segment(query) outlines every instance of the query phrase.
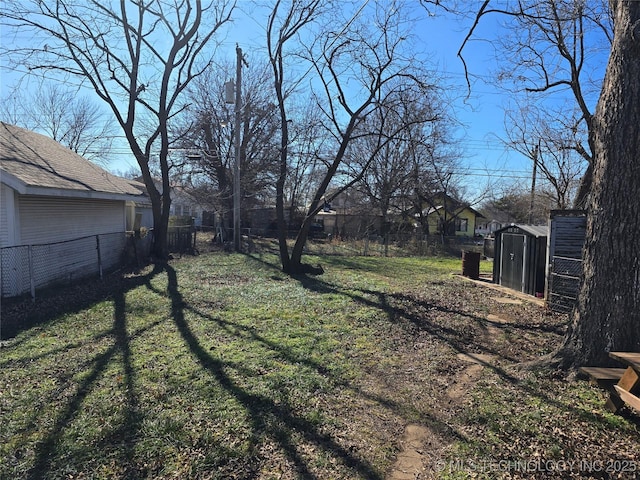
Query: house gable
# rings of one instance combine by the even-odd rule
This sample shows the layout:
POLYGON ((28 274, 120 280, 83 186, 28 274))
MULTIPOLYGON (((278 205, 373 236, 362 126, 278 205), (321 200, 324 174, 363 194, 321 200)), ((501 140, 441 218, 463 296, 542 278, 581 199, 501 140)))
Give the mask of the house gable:
POLYGON ((125 202, 149 203, 138 183, 111 174, 48 137, 14 126, 0 122, 0 213, 2 221, 0 225, 0 247, 48 243, 91 235, 125 231, 125 202))
POLYGON ((0 122, 0 173, 2 182, 22 195, 36 195, 129 200, 142 197, 143 193, 142 187, 129 180, 113 175, 48 137, 19 127, 0 122))
POLYGON ((471 207, 463 204, 447 195, 441 195, 436 198, 441 202, 424 213, 427 217, 429 226, 429 231, 433 233, 442 233, 442 228, 446 229, 445 234, 459 236, 474 236, 476 226, 477 218, 484 216, 471 207))

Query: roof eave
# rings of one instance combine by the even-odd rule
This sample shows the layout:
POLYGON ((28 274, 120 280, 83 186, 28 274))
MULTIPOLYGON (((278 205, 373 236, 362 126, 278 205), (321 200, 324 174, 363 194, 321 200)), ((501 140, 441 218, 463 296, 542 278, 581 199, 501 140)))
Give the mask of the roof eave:
POLYGON ((55 188, 32 186, 27 186, 22 191, 17 190, 19 194, 26 195, 56 197, 88 199, 126 201, 145 202, 149 198, 141 194, 138 195, 134 194, 85 190, 79 190, 55 188))
POLYGON ((47 196, 73 198, 85 198, 106 200, 133 201, 141 203, 147 203, 151 201, 148 196, 141 192, 140 194, 111 192, 107 192, 91 190, 81 190, 57 188, 29 185, 14 175, 0 169, 0 178, 1 182, 21 195, 47 196))
POLYGON ((20 194, 26 194, 27 189, 28 187, 26 183, 21 180, 17 177, 1 169, 0 170, 0 182, 6 185, 20 194))

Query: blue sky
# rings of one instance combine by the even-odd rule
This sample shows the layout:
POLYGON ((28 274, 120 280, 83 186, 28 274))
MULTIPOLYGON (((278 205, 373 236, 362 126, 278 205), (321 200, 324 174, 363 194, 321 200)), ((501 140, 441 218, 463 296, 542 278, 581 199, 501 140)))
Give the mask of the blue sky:
MULTIPOLYGON (((433 8, 434 15, 429 17, 416 0, 407 0, 408 5, 413 3, 416 15, 422 17, 415 27, 416 44, 430 60, 435 68, 446 80, 447 89, 453 100, 452 107, 458 120, 463 126, 459 129, 460 143, 465 153, 464 163, 467 167, 466 176, 470 184, 480 185, 486 183, 488 175, 510 177, 508 181, 530 181, 532 166, 530 160, 515 152, 505 149, 497 137, 503 136, 505 93, 497 88, 491 70, 495 68, 494 49, 485 39, 492 39, 499 33, 498 18, 487 17, 479 26, 474 40, 465 45, 464 56, 469 71, 473 77, 471 92, 467 87, 463 63, 457 55, 473 21, 472 16, 461 18, 433 8)), ((261 49, 261 41, 264 28, 254 11, 244 19, 237 21, 229 31, 227 45, 231 55, 237 42, 250 57, 254 48, 261 49)), ((482 3, 474 0, 468 2, 474 12, 482 3)))
MULTIPOLYGON (((491 40, 502 34, 497 16, 486 17, 479 26, 474 40, 465 47, 464 56, 470 73, 474 76, 472 88, 468 93, 462 61, 456 56, 473 20, 473 14, 464 18, 454 17, 432 8, 435 15, 427 16, 416 0, 405 0, 422 18, 415 28, 416 46, 430 55, 435 67, 446 79, 447 90, 453 99, 452 106, 458 121, 465 126, 459 130, 460 144, 465 155, 463 161, 467 168, 465 177, 472 188, 483 185, 491 177, 505 176, 508 182, 518 182, 525 184, 529 182, 532 168, 530 160, 504 147, 498 137, 504 138, 504 107, 510 99, 505 92, 497 88, 495 80, 496 59, 491 40)), ((260 57, 264 42, 264 16, 249 2, 239 0, 237 18, 229 27, 218 52, 233 62, 236 42, 250 58, 260 57)), ((125 172, 137 167, 125 144, 116 146, 112 160, 107 167, 110 171, 125 172)), ((0 83, 3 98, 16 81, 15 74, 7 70, 2 64, 0 83)), ((478 0, 469 0, 470 11, 475 11, 482 2, 478 0)), ((1 42, 28 41, 22 38, 10 39, 4 37, 1 42)), ((495 0, 499 3, 508 0, 495 0)))

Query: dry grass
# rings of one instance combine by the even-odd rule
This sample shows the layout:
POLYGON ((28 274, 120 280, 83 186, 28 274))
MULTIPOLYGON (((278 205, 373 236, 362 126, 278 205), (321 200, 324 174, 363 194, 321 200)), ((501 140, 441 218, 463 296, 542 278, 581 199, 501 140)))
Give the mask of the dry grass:
POLYGON ((560 373, 519 368, 521 362, 535 360, 552 351, 562 337, 566 318, 529 303, 512 304, 495 301, 501 294, 458 278, 459 258, 426 258, 316 257, 309 261, 324 265, 324 276, 291 278, 280 273, 275 256, 264 247, 250 255, 211 253, 174 260, 169 264, 40 297, 37 304, 3 302, 2 324, 16 326, 0 351, 0 478, 115 478, 384 479, 392 469, 406 424, 421 424, 432 433, 423 450, 422 467, 415 478, 635 478, 621 468, 635 466, 638 449, 638 424, 633 416, 615 416, 604 410, 604 393, 583 381, 576 381, 560 373), (580 470, 518 472, 517 461, 582 461, 580 470), (484 361, 477 367, 461 354, 472 354, 484 361), (608 466, 611 472, 586 471, 587 466, 608 466))

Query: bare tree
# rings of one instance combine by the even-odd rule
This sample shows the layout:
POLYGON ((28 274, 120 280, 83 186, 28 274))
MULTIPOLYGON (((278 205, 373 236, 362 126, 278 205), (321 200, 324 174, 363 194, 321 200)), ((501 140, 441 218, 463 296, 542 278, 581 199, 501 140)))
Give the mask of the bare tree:
POLYGON ((430 231, 429 220, 430 213, 438 218, 439 230, 443 244, 446 236, 454 229, 456 221, 465 208, 482 201, 489 187, 477 185, 476 191, 470 193, 465 186, 467 170, 460 161, 463 156, 452 130, 453 124, 450 118, 445 118, 444 121, 434 122, 428 130, 424 131, 414 140, 415 148, 411 150, 413 169, 412 190, 409 194, 413 204, 413 210, 424 234, 431 235, 437 232, 430 231))
POLYGON ((306 26, 318 20, 325 7, 321 0, 313 0, 309 2, 295 1, 287 8, 278 0, 274 5, 267 22, 267 44, 269 59, 273 72, 274 88, 281 128, 279 160, 276 184, 276 208, 279 248, 283 272, 295 273, 300 267, 292 264, 287 243, 287 234, 288 228, 285 213, 285 186, 289 171, 289 123, 287 103, 292 87, 287 87, 286 81, 287 67, 285 60, 287 56, 287 50, 292 42, 306 26))
MULTIPOLYGON (((233 207, 232 187, 233 183, 233 170, 231 162, 234 158, 233 152, 234 124, 230 120, 234 115, 225 97, 225 82, 231 75, 232 67, 206 71, 193 82, 185 99, 189 106, 183 113, 175 135, 182 139, 178 143, 187 155, 185 163, 180 170, 180 180, 200 192, 203 201, 219 214, 223 226, 230 220, 233 207)), ((243 104, 240 152, 241 189, 243 196, 241 204, 243 216, 247 220, 248 211, 254 206, 266 203, 268 198, 273 198, 274 168, 273 158, 277 157, 277 140, 279 136, 279 125, 275 118, 275 107, 268 95, 269 89, 268 67, 252 64, 243 76, 243 104)))
POLYGON ((86 1, 62 0, 24 1, 5 1, 0 17, 5 28, 32 33, 37 40, 28 46, 4 46, 3 51, 13 63, 22 65, 31 72, 77 79, 89 85, 100 99, 109 106, 139 165, 152 205, 154 224, 154 254, 163 260, 168 257, 167 232, 170 207, 170 148, 169 127, 174 116, 180 112, 179 98, 190 82, 211 65, 205 54, 219 28, 229 20, 233 5, 217 1, 203 8, 201 0, 168 3, 159 0, 129 2, 122 0, 116 5, 95 0, 86 1), (152 173, 156 158, 162 185, 156 186, 152 173))
MULTIPOLYGON (((570 127, 587 133, 573 147, 585 159, 586 167, 575 200, 575 208, 585 208, 592 178, 593 146, 590 133, 593 127, 593 108, 601 83, 603 65, 595 51, 605 52, 609 49, 612 36, 611 18, 605 1, 563 0, 522 0, 507 3, 485 0, 477 13, 474 24, 458 53, 464 63, 463 50, 473 36, 476 26, 488 15, 498 15, 512 22, 506 25, 506 35, 496 41, 502 67, 498 75, 499 81, 513 92, 522 92, 539 94, 535 97, 528 95, 531 100, 541 104, 557 91, 560 96, 569 91, 575 107, 568 110, 573 113, 574 109, 578 111, 577 124, 570 127)), ((565 112, 556 110, 561 119, 565 112)))
POLYGON ((562 116, 547 113, 532 105, 528 105, 515 110, 507 110, 505 116, 505 126, 506 138, 501 139, 506 146, 531 160, 534 174, 533 181, 537 188, 550 193, 557 209, 570 208, 577 194, 586 163, 584 157, 578 153, 584 133, 578 130, 585 124, 580 119, 580 114, 572 115, 565 112, 562 116), (539 175, 541 181, 535 181, 539 175))
POLYGON ((362 173, 362 177, 357 186, 369 199, 371 205, 382 217, 383 233, 389 233, 391 217, 400 218, 397 228, 406 228, 414 223, 416 210, 422 211, 417 205, 415 195, 419 190, 426 191, 434 176, 434 153, 440 140, 439 133, 450 120, 445 107, 440 100, 441 93, 435 88, 423 88, 417 89, 407 88, 393 93, 397 98, 393 103, 389 101, 366 119, 360 128, 364 134, 354 142, 354 174, 362 173), (389 138, 389 132, 397 132, 394 137, 389 138))
POLYGON ((72 91, 55 84, 45 84, 31 93, 22 91, 18 86, 0 103, 0 114, 12 124, 43 133, 88 159, 103 165, 107 165, 114 136, 114 130, 109 121, 106 121, 99 107, 84 96, 77 96, 77 92, 72 91))
POLYGON ((322 180, 327 160, 334 154, 331 150, 334 145, 322 125, 322 112, 314 102, 307 99, 301 98, 300 102, 290 107, 289 112, 291 119, 289 126, 290 137, 288 155, 288 171, 283 190, 285 208, 288 212, 289 231, 299 228, 313 194, 322 180))
MULTIPOLYGON (((280 255, 284 272, 296 273, 307 269, 302 263, 303 249, 316 214, 323 208, 329 187, 339 174, 341 182, 329 195, 334 197, 357 182, 368 165, 354 175, 342 175, 342 168, 349 157, 353 142, 362 133, 361 126, 366 119, 394 99, 393 92, 412 84, 421 85, 421 78, 411 57, 405 55, 403 49, 407 40, 402 29, 408 26, 400 4, 382 5, 371 2, 364 4, 349 17, 338 23, 338 30, 330 26, 336 24, 336 9, 331 10, 331 22, 323 26, 321 33, 313 34, 310 27, 318 25, 330 5, 319 0, 310 2, 293 1, 288 9, 283 8, 281 3, 277 2, 269 17, 267 33, 269 55, 274 74, 274 84, 282 128, 280 163, 276 200, 278 215, 280 255), (295 71, 285 63, 286 51, 291 39, 299 36, 304 29, 308 35, 304 57, 308 64, 309 82, 313 92, 313 98, 323 113, 322 127, 332 138, 335 147, 331 158, 323 158, 324 165, 322 177, 311 198, 291 252, 287 244, 284 205, 284 187, 289 170, 289 158, 288 96, 295 90, 296 82, 288 82, 287 75, 295 71)), ((390 131, 378 147, 383 148, 387 141, 397 135, 398 131, 390 131)))
POLYGON ((488 216, 495 216, 501 219, 503 223, 517 223, 546 224, 549 217, 550 210, 557 208, 554 196, 543 189, 536 192, 533 211, 531 211, 531 195, 529 187, 519 182, 503 186, 500 192, 493 198, 488 199, 481 205, 480 209, 483 214, 486 212, 488 216))

